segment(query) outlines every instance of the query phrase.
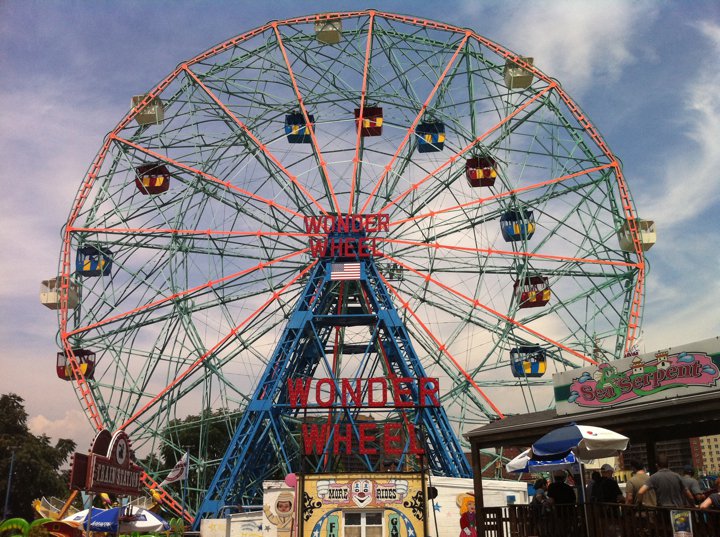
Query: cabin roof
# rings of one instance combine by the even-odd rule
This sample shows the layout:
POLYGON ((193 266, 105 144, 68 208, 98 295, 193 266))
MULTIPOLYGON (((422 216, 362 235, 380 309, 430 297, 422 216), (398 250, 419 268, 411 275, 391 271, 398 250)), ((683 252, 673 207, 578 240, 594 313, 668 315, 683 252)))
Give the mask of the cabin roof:
POLYGON ((591 425, 607 428, 629 437, 632 442, 648 442, 720 434, 720 394, 716 389, 700 394, 684 396, 568 415, 558 415, 555 409, 544 410, 538 412, 509 416, 468 432, 464 435, 476 449, 506 446, 529 446, 543 435, 550 431, 573 422, 584 425, 591 425))

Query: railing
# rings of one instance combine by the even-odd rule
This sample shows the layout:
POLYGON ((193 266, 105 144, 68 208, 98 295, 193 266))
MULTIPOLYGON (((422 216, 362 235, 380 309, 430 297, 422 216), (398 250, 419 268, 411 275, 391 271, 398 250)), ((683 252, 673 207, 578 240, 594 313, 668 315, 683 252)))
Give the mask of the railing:
POLYGON ((543 512, 537 512, 528 505, 515 505, 504 507, 484 508, 479 511, 479 522, 485 532, 484 537, 673 537, 673 526, 670 519, 674 512, 685 511, 684 524, 691 524, 693 537, 720 537, 720 511, 702 510, 691 508, 676 509, 639 507, 614 504, 588 504, 584 510, 582 505, 556 505, 543 512))

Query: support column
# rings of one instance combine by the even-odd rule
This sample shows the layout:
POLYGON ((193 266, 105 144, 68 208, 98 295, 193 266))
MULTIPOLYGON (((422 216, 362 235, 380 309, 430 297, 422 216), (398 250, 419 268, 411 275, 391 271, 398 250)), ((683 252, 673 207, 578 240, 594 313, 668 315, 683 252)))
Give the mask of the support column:
POLYGON ((482 481, 482 468, 479 448, 476 443, 471 441, 471 459, 473 474, 473 479, 476 513, 477 537, 485 537, 485 526, 484 522, 485 518, 484 513, 484 505, 482 481))

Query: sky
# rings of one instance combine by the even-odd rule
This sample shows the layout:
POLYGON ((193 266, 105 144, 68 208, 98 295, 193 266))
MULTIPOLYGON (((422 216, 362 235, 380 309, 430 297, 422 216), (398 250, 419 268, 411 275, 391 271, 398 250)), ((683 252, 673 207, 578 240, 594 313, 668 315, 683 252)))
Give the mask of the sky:
POLYGON ((74 438, 82 450, 93 434, 70 385, 55 377, 57 316, 38 302, 40 282, 57 274, 61 243, 61 229, 83 177, 105 136, 128 111, 130 96, 147 91, 182 62, 224 40, 273 20, 334 10, 373 8, 437 20, 469 28, 517 53, 535 58, 535 65, 557 80, 583 109, 623 163, 623 170, 640 217, 657 222, 658 242, 647 255, 648 269, 641 350, 648 352, 720 335, 720 281, 717 277, 720 243, 717 227, 720 221, 720 84, 720 4, 716 1, 458 1, 428 2, 390 1, 361 2, 315 1, 230 2, 214 1, 64 1, 2 0, 0 8, 0 175, 4 186, 0 201, 0 242, 4 248, 0 266, 0 393, 14 392, 25 398, 31 429, 37 434, 74 438))

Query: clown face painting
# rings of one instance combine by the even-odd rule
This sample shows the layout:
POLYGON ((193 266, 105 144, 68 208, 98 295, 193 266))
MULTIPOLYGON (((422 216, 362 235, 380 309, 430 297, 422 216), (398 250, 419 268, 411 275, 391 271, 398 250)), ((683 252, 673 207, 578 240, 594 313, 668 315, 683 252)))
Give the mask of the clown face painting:
POLYGON ((357 480, 352 483, 352 487, 351 489, 353 502, 359 507, 365 507, 373 500, 372 489, 372 482, 369 480, 363 479, 365 480, 357 480))

